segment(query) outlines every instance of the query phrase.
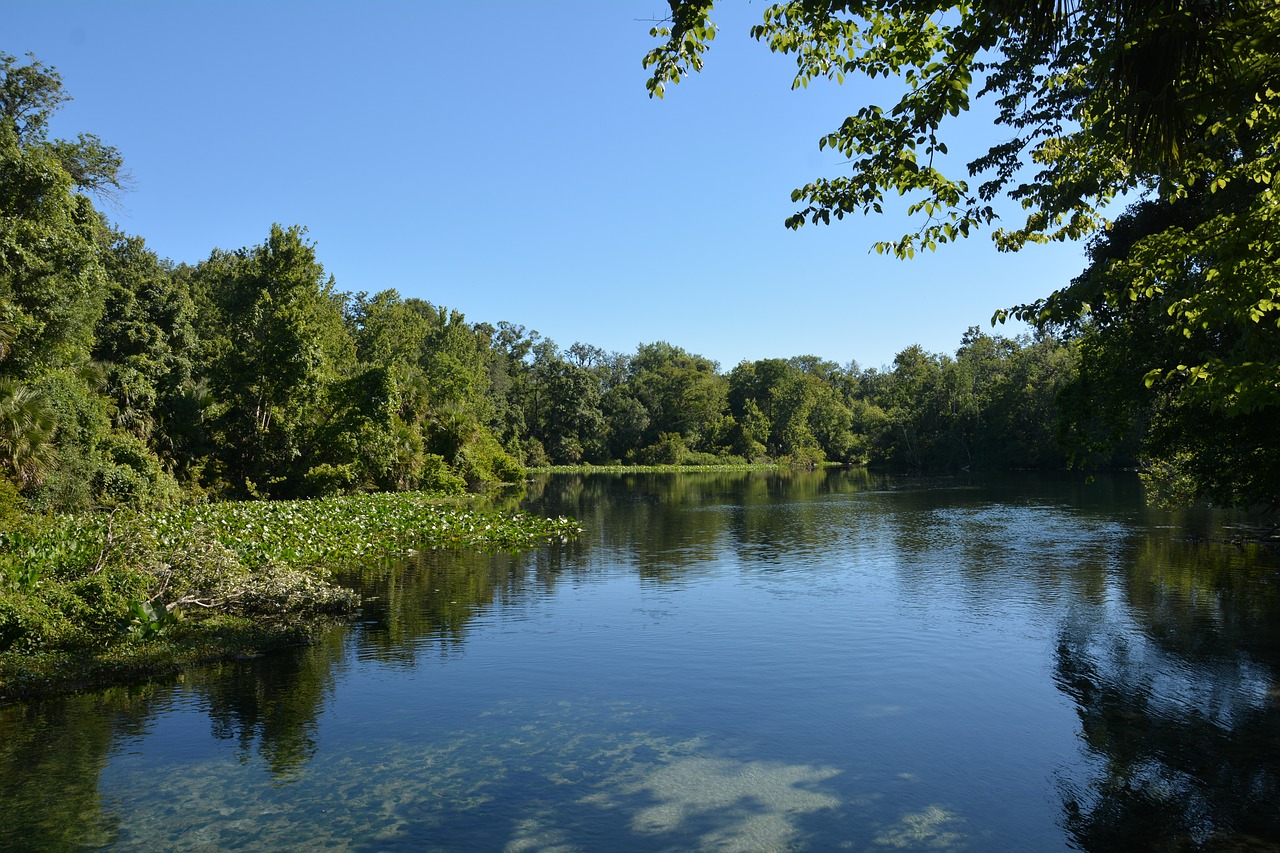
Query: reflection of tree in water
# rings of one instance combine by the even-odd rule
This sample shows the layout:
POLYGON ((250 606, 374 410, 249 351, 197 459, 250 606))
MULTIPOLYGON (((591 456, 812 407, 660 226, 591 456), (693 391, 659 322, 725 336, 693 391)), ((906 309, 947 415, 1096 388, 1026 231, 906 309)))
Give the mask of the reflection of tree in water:
POLYGON ((331 632, 318 643, 297 650, 277 653, 261 659, 214 667, 192 673, 189 683, 205 700, 215 738, 236 740, 244 762, 256 751, 267 764, 275 778, 287 778, 297 773, 315 754, 316 744, 314 738, 323 704, 332 692, 335 664, 341 660, 341 633, 331 632))
POLYGON ((1187 544, 1149 536, 1135 548, 1132 564, 1115 592, 1136 624, 1127 625, 1113 615, 1106 620, 1069 622, 1060 633, 1056 656, 1058 684, 1077 703, 1085 745, 1102 764, 1085 785, 1063 783, 1065 826, 1074 842, 1084 850, 1280 850, 1280 693, 1276 680, 1280 658, 1280 590, 1266 579, 1275 577, 1274 560, 1257 551, 1207 543, 1187 544))
POLYGON ((3 806, 3 818, 0 822, 0 850, 77 850, 109 846, 119 834, 119 821, 103 809, 103 798, 99 790, 99 775, 113 746, 145 728, 157 691, 168 689, 148 686, 133 688, 114 688, 93 696, 73 696, 65 699, 0 708, 0 802, 3 806))
POLYGON ((108 796, 101 791, 101 773, 112 753, 134 736, 144 736, 158 716, 166 713, 174 696, 187 692, 206 705, 215 737, 238 740, 244 762, 256 752, 276 779, 291 778, 316 754, 315 734, 323 705, 331 691, 342 648, 342 633, 332 631, 322 642, 306 648, 276 653, 259 660, 229 663, 187 672, 183 683, 153 684, 109 689, 98 693, 0 708, 0 850, 74 850, 110 848, 128 833, 108 796))
POLYGON ((611 559, 633 565, 642 578, 660 583, 672 581, 720 557, 727 544, 751 559, 767 559, 799 543, 819 542, 827 527, 818 520, 823 513, 822 497, 864 490, 875 480, 865 469, 808 471, 784 470, 720 473, 560 475, 536 480, 530 485, 529 512, 572 515, 581 521, 588 532, 570 553, 580 560, 593 547, 611 548, 611 559))
MULTIPOLYGON (((457 551, 425 551, 406 561, 372 565, 339 577, 338 582, 356 586, 363 594, 361 654, 386 665, 411 668, 424 648, 443 655, 464 643, 470 625, 490 609, 552 591, 560 579, 592 573, 591 549, 602 546, 611 551, 609 558, 629 554, 643 577, 661 582, 708 558, 721 547, 728 513, 690 511, 709 499, 726 505, 781 505, 799 498, 862 487, 866 472, 783 472, 760 474, 632 475, 621 477, 561 476, 530 487, 538 502, 533 511, 599 516, 599 523, 586 522, 589 532, 582 541, 512 555, 457 551)), ((342 636, 335 632, 321 643, 290 654, 215 668, 192 678, 192 686, 206 696, 215 736, 237 740, 246 759, 256 750, 277 777, 292 777, 315 753, 318 716, 333 686, 333 668, 342 655, 342 636)), ((793 534, 771 527, 754 533, 767 538, 793 534)))
POLYGON ((361 653, 387 665, 410 667, 415 663, 418 651, 427 644, 444 655, 463 644, 469 624, 493 604, 522 598, 540 581, 550 586, 551 578, 539 571, 530 579, 527 568, 536 559, 528 553, 513 555, 441 550, 421 552, 409 560, 367 567, 359 573, 342 576, 338 581, 356 586, 363 593, 361 653))

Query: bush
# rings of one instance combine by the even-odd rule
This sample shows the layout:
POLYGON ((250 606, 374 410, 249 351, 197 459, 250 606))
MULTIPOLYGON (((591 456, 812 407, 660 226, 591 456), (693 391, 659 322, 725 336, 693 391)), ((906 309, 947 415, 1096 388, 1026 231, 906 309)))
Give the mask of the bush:
POLYGON ((30 529, 30 520, 25 503, 19 493, 17 485, 6 476, 0 474, 0 536, 17 532, 24 532, 30 529))
POLYGON ((538 439, 530 437, 523 441, 521 448, 524 464, 529 467, 539 468, 551 465, 550 459, 542 444, 538 439))
POLYGON ((474 439, 465 444, 458 452, 456 459, 457 468, 459 473, 468 485, 477 484, 509 483, 518 481, 524 477, 524 468, 503 449, 494 436, 487 430, 481 430, 474 439))
POLYGON ((129 467, 107 463, 95 473, 93 481, 95 494, 101 504, 108 506, 122 505, 127 506, 140 506, 144 504, 149 491, 148 484, 141 474, 129 467))
POLYGON ((325 463, 308 469, 304 477, 304 495, 311 497, 324 497, 351 493, 357 490, 358 478, 356 471, 356 465, 352 463, 336 466, 325 463))
POLYGON ((682 465, 689 453, 683 437, 678 433, 663 433, 658 442, 643 448, 636 452, 635 458, 638 463, 646 465, 682 465))
POLYGON ((100 436, 90 450, 75 442, 60 447, 58 464, 41 485, 30 492, 29 501, 34 508, 46 512, 84 512, 96 507, 130 507, 142 509, 167 505, 180 499, 181 491, 176 481, 163 467, 160 461, 142 440, 130 434, 111 432, 100 436))
POLYGON ((29 620, 32 610, 23 602, 13 600, 0 591, 0 653, 19 644, 27 635, 30 630, 29 620))
POLYGON ((453 494, 461 493, 465 490, 466 484, 448 465, 442 456, 435 454, 424 454, 419 479, 420 488, 427 491, 435 491, 453 494))
POLYGON ((168 504, 178 499, 180 492, 177 482, 164 469, 160 461, 143 440, 131 434, 112 432, 103 438, 95 448, 102 461, 102 469, 96 480, 101 484, 98 497, 107 505, 124 505, 142 508, 168 504))

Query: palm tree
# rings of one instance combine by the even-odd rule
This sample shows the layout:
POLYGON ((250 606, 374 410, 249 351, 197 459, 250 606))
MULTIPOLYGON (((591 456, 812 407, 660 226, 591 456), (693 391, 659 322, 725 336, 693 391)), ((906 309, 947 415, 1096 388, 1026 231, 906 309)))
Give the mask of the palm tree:
POLYGON ((58 457, 52 440, 56 429, 56 416, 45 395, 36 389, 9 379, 0 379, 0 465, 8 469, 22 487, 38 483, 58 457))

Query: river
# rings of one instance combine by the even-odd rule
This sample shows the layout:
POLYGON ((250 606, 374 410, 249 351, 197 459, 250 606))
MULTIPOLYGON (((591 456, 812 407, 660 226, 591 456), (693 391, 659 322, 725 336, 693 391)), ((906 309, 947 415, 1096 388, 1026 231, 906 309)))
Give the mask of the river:
POLYGON ((1145 509, 1136 477, 1033 475, 916 479, 835 470, 773 473, 552 476, 530 482, 523 504, 534 512, 575 515, 587 529, 579 542, 513 555, 430 552, 348 576, 367 598, 359 620, 306 649, 197 670, 170 681, 0 709, 0 848, 28 850, 690 851, 1280 849, 1280 554, 1251 542, 1246 520, 1206 510, 1174 515, 1145 509))

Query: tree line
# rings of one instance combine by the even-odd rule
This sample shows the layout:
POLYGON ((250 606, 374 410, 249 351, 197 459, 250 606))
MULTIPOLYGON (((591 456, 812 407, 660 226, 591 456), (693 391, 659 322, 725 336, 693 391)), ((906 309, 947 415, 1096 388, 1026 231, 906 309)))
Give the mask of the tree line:
POLYGON ((835 462, 934 470, 1064 467, 1069 464, 1134 465, 1155 427, 1147 417, 1120 422, 1095 389, 1102 382, 1121 403, 1134 404, 1086 357, 1093 342, 1088 330, 1043 326, 1034 336, 1004 337, 969 328, 953 356, 907 347, 884 369, 837 364, 812 355, 742 362, 730 369, 666 341, 642 344, 632 353, 607 352, 584 342, 565 347, 515 323, 471 323, 459 312, 393 291, 347 292, 326 273, 304 228, 273 225, 260 245, 215 251, 198 264, 171 263, 109 224, 90 198, 123 184, 121 155, 89 134, 72 141, 49 139, 48 120, 66 96, 53 68, 0 56, 0 458, 6 493, 47 511, 160 502, 191 494, 219 498, 286 498, 371 490, 449 489, 519 479, 528 466, 589 463, 694 464, 784 461, 802 465, 835 462))

